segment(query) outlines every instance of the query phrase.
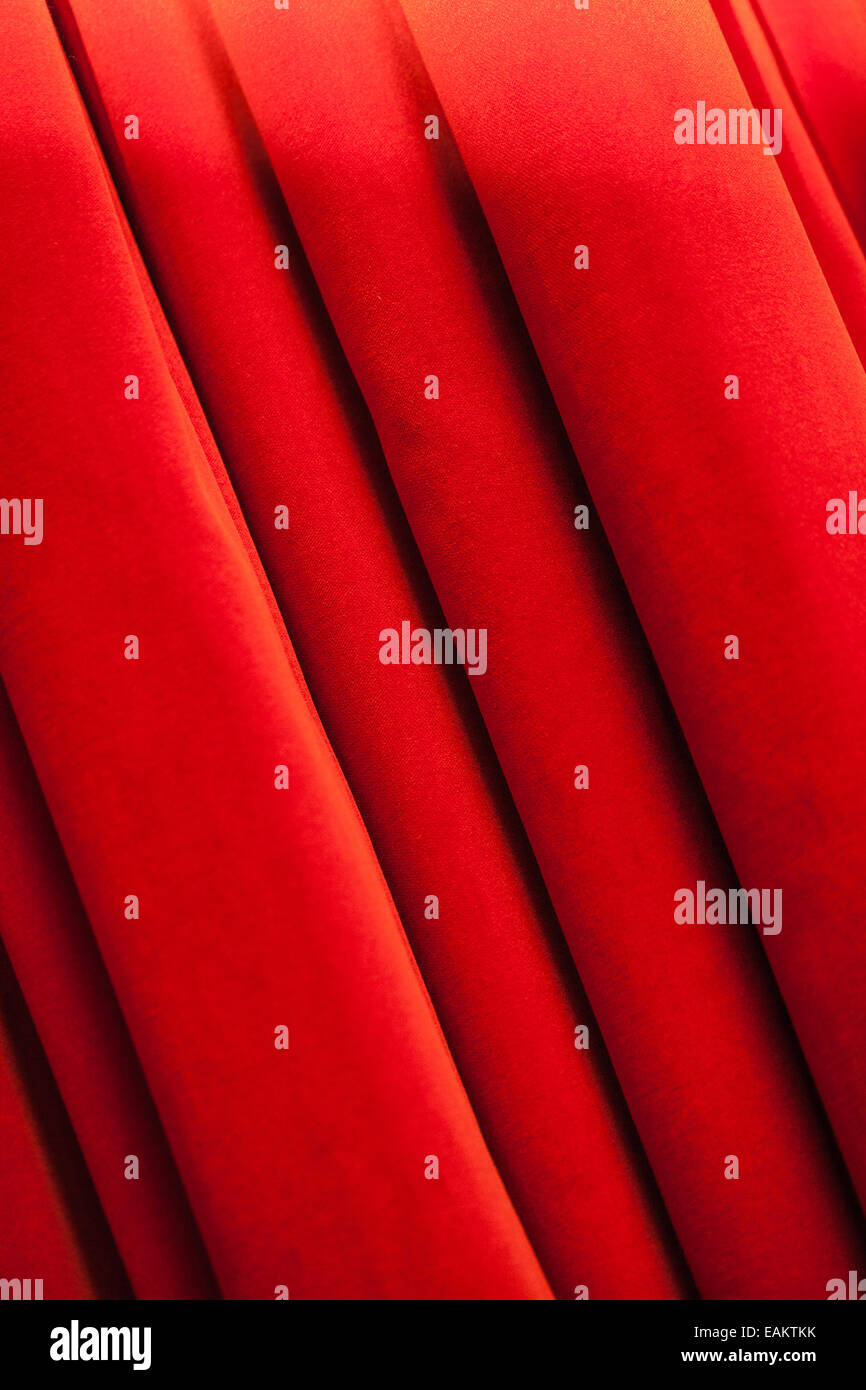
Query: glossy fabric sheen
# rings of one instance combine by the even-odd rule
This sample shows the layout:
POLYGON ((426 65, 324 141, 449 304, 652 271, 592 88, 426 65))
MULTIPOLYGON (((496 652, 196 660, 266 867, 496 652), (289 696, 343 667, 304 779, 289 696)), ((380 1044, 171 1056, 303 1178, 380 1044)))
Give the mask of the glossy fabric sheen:
POLYGON ((852 0, 761 0, 494 3, 434 0, 183 0, 14 0, 0 11, 7 80, 3 119, 3 497, 44 498, 43 543, 0 535, 0 1277, 44 1278, 44 1297, 423 1299, 825 1298, 827 1281, 866 1265, 862 911, 864 537, 827 535, 825 502, 859 487, 866 434, 862 149, 862 15, 852 0), (672 114, 697 103, 783 109, 784 148, 677 146, 672 114), (784 929, 675 923, 674 893, 697 884, 783 890, 784 929), (402 625, 487 631, 487 670, 380 662, 380 632, 402 625))

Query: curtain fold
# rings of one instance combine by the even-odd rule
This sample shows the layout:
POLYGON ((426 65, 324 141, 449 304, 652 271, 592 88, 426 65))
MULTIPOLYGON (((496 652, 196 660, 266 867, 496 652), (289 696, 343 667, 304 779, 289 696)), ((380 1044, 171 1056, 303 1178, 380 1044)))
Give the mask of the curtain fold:
MULTIPOLYGON (((486 624, 497 659, 473 686, 579 968, 698 1287, 708 1297, 747 1289, 756 1297, 781 1284, 772 1251, 787 1240, 784 1277, 791 1295, 805 1295, 832 1229, 840 1241, 831 1263, 845 1257, 846 1208, 795 1051, 751 940, 672 931, 673 892, 702 877, 726 887, 734 881, 604 546, 572 528, 575 505, 586 499, 508 311, 508 296, 445 127, 436 145, 420 138, 435 99, 395 8, 338 6, 325 29, 312 10, 293 16, 292 43, 267 43, 269 13, 227 2, 213 6, 314 272, 373 416, 411 525, 452 627, 486 624), (753 1180, 735 1189, 720 1179, 725 1154, 749 1154, 753 1180), (352 50, 378 55, 360 75, 341 60, 352 50), (590 788, 575 792, 575 764, 589 768, 590 788), (439 378, 439 399, 427 399, 423 383, 431 372, 439 378), (818 1187, 830 1202, 819 1214, 810 1195, 818 1187), (798 1134, 793 1150, 776 1136, 798 1134)), ((485 69, 489 35, 483 24, 474 30, 473 75, 485 69)))
POLYGON ((40 1298, 59 1295, 82 1300, 130 1297, 130 1288, 81 1155, 6 954, 0 948, 0 1124, 4 1140, 0 1156, 0 1218, 2 1222, 3 1298, 40 1298))
POLYGON ((51 108, 55 139, 14 148, 26 167, 3 227, 7 287, 18 328, 6 425, 10 489, 45 491, 56 526, 42 548, 10 551, 0 579, 0 667, 224 1295, 266 1298, 300 1278, 307 1296, 550 1297, 547 1285, 478 1129, 353 801, 273 620, 273 613, 169 373, 54 31, 41 5, 4 11, 4 45, 21 67, 10 121, 35 134, 40 109, 51 108), (55 231, 34 280, 28 256, 32 220, 55 231), (138 401, 123 396, 129 372, 144 388, 138 401), (430 1155, 442 1166, 436 1186, 423 1178, 430 1155), (32 408, 51 391, 52 417, 32 408), (357 983, 377 981, 375 1004, 357 983), (138 918, 125 916, 129 897, 139 900, 138 918), (99 563, 80 565, 85 549, 99 563))
POLYGON ((803 105, 783 57, 751 0, 713 0, 714 11, 752 102, 757 108, 782 111, 784 138, 777 162, 861 362, 866 362, 866 263, 863 251, 823 153, 817 144, 803 105))
POLYGON ((0 527, 0 762, 0 937, 10 960, 0 1009, 1 1277, 43 1278, 45 1297, 418 1299, 813 1298, 866 1259, 861 858, 864 811, 862 538, 829 532, 826 504, 858 488, 866 438, 864 276, 855 84, 863 16, 845 0, 830 8, 734 0, 498 6, 491 0, 160 0, 17 0, 0 11, 7 93, 0 137, 7 204, 0 228, 5 310, 0 523, 25 496, 45 507, 40 544, 0 527), (782 110, 783 146, 677 144, 675 114, 697 104, 782 110), (716 889, 726 904, 757 888, 757 922, 689 921, 676 903, 716 889), (466 638, 457 662, 430 660, 434 633, 466 638))
POLYGON ((477 7, 478 25, 413 0, 406 5, 620 566, 742 883, 784 892, 785 929, 762 939, 860 1195, 864 1185, 863 1056, 850 1040, 864 985, 857 847, 863 822, 863 562, 856 541, 827 532, 827 503, 856 485, 866 432, 866 390, 861 367, 774 161, 753 146, 678 146, 672 137, 672 115, 706 90, 721 109, 746 107, 747 99, 713 16, 704 5, 617 7, 578 32, 550 14, 532 14, 532 45, 527 40, 528 11, 503 30, 488 4, 477 7), (550 157, 550 127, 575 151, 600 138, 591 94, 606 68, 619 93, 617 120, 604 122, 605 161, 618 171, 616 186, 586 178, 583 163, 550 157), (507 55, 522 38, 530 52, 545 55, 544 100, 539 98, 538 74, 507 64, 507 55), (569 249, 594 240, 601 251, 591 273, 575 278, 569 249), (654 190, 649 246, 633 236, 648 179, 654 190), (666 312, 633 312, 639 286, 642 306, 664 293, 666 312), (731 634, 740 640, 740 660, 725 662, 725 644, 731 634), (739 398, 724 395, 728 376, 739 378, 739 398), (495 86, 480 76, 503 71, 495 86))
POLYGON ((0 839, 3 871, 0 877, 0 919, 3 941, 52 1070, 133 1288, 139 1297, 206 1298, 215 1296, 214 1282, 123 1021, 5 694, 0 691, 0 839), (147 1176, 133 1190, 123 1177, 124 1160, 130 1151, 138 1157, 147 1176))
POLYGON ((803 114, 817 148, 862 246, 866 237, 866 177, 863 170, 862 147, 866 118, 866 101, 862 78, 866 57, 866 14, 857 0, 839 0, 829 7, 814 0, 754 0, 755 12, 781 67, 785 71, 794 100, 803 114))
POLYGON ((151 139, 145 171, 132 153, 117 170, 119 184, 220 443, 326 727, 359 802, 450 1044, 490 1145, 550 1277, 565 1297, 583 1280, 600 1296, 670 1297, 683 1289, 683 1275, 665 1254, 669 1226, 635 1146, 616 1086, 608 1076, 600 1038, 583 1060, 574 1053, 575 1027, 591 1022, 581 993, 463 677, 411 667, 384 672, 377 659, 379 631, 403 620, 432 629, 444 622, 391 486, 380 452, 330 329, 299 263, 300 251, 275 185, 250 167, 263 162, 251 122, 225 109, 226 63, 201 7, 169 24, 164 16, 138 24, 133 65, 120 63, 129 39, 123 24, 107 24, 99 6, 78 5, 79 68, 89 64, 107 131, 116 128, 132 86, 146 95, 148 118, 167 134, 163 148, 151 139), (295 265, 291 284, 277 292, 271 245, 288 236, 295 265), (175 132, 182 121, 189 123, 189 157, 178 160, 175 132), (290 500, 290 530, 274 529, 274 510, 290 500), (211 229, 203 266, 200 228, 206 217, 211 229), (214 202, 212 166, 222 170, 219 202, 214 202), (171 74, 157 88, 152 73, 171 74))

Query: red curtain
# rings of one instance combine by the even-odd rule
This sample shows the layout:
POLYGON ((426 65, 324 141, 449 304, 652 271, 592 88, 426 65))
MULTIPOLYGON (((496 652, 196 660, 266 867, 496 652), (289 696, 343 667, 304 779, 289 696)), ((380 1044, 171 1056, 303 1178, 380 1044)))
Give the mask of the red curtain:
POLYGON ((854 0, 588 0, 399 0, 14 0, 0 9, 5 69, 0 678, 0 1278, 43 1279, 44 1298, 647 1299, 827 1298, 828 1281, 865 1267, 866 1089, 862 867, 866 810, 866 538, 857 528, 866 454, 866 187, 862 171, 866 18, 854 0), (697 108, 774 116, 781 139, 679 142, 678 116, 697 108), (423 634, 467 634, 462 662, 423 661, 423 634), (716 920, 697 903, 741 904, 739 889, 759 891, 753 922, 716 920))

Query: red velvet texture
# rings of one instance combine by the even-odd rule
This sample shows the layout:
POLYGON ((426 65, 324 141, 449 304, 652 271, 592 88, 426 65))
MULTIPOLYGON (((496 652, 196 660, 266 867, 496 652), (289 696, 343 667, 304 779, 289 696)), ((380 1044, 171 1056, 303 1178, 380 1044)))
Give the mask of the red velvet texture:
POLYGON ((863 38, 857 7, 778 6, 733 0, 507 7, 485 0, 290 0, 175 0, 143 9, 129 0, 18 0, 0 12, 9 83, 5 122, 3 497, 44 499, 43 543, 0 542, 0 934, 5 950, 0 1038, 2 1277, 43 1278, 46 1297, 432 1299, 825 1297, 826 1281, 862 1266, 866 1175, 860 867, 864 810, 862 537, 827 534, 825 502, 858 486, 866 429, 864 279, 854 97, 843 109, 830 77, 863 38), (676 145, 673 112, 699 101, 783 108, 784 149, 676 145), (675 922, 674 893, 697 884, 783 890, 783 930, 675 922), (486 630, 487 670, 380 662, 380 633, 402 625, 486 630))

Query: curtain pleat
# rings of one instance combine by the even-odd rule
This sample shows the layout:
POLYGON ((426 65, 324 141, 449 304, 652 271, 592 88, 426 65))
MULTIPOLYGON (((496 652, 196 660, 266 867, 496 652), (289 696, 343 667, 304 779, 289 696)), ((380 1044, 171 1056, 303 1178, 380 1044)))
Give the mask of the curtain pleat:
POLYGON ((215 1296, 213 1280, 125 1026, 6 697, 0 691, 0 837, 3 871, 0 881, 0 913, 4 943, 65 1104, 133 1288, 139 1297, 175 1298, 215 1296), (129 1152, 139 1158, 147 1176, 128 1200, 122 1167, 129 1152))
POLYGON ((746 88, 756 108, 782 111, 784 138, 778 157, 779 168, 861 361, 866 363, 866 263, 861 242, 855 233, 821 149, 816 143, 788 68, 751 0, 713 0, 713 7, 746 88))
POLYGON ((138 36, 134 71, 119 66, 126 38, 79 5, 80 35, 112 128, 136 79, 148 93, 148 115, 170 134, 184 111, 197 113, 189 148, 209 147, 209 162, 178 161, 172 136, 140 184, 134 153, 118 172, 136 227, 201 393, 321 714, 358 800, 455 1057, 493 1152, 551 1278, 566 1296, 582 1278, 603 1296, 672 1296, 683 1283, 664 1251, 668 1219, 651 1205, 644 1160, 628 1156, 635 1146, 600 1046, 576 1066, 573 1030, 590 1017, 479 721, 466 681, 412 667, 382 672, 375 635, 393 622, 435 627, 443 621, 353 384, 309 282, 275 296, 272 245, 285 235, 299 252, 276 189, 251 176, 248 155, 256 134, 247 121, 239 137, 211 75, 219 51, 216 31, 154 18, 138 36), (274 530, 274 507, 290 500, 291 530, 274 530), (181 72, 155 91, 147 74, 169 71, 172 54, 181 72), (211 159, 223 170, 222 198, 214 204, 211 159), (213 228, 203 268, 200 228, 205 217, 213 228), (435 920, 424 909, 431 892, 440 904, 435 920), (124 72, 114 106, 110 74, 124 72), (551 1147, 550 1136, 560 1128, 570 1139, 551 1147))
POLYGON ((711 62, 714 99, 722 109, 748 105, 733 62, 705 6, 616 8, 582 31, 533 33, 548 68, 543 105, 530 73, 511 71, 499 89, 479 81, 520 37, 519 18, 506 34, 491 18, 470 34, 457 12, 447 18, 413 2, 408 8, 567 427, 742 883, 784 891, 785 930, 762 939, 851 1172, 862 1194, 864 1180, 863 1057, 850 1032, 864 990, 858 858, 865 787, 859 707, 864 675, 862 553, 827 534, 827 501, 856 483, 866 427, 866 387, 859 362, 773 158, 745 159, 742 145, 715 148, 727 179, 692 146, 676 146, 669 133, 670 114, 706 86, 711 62), (607 65, 616 72, 620 119, 605 124, 606 160, 619 171, 615 189, 587 178, 576 161, 537 170, 551 124, 579 150, 593 135, 592 84, 607 65), (600 246, 599 273, 574 280, 568 251, 576 240, 600 246), (640 191, 651 170, 655 194, 646 242, 634 237, 640 191), (629 282, 647 298, 665 292, 666 313, 635 313, 629 282), (741 660, 725 664, 722 652, 728 635, 739 639, 741 660), (506 110, 520 137, 502 141, 506 110), (729 374, 739 379, 739 399, 724 395, 729 374), (527 258, 525 228, 531 217, 534 254, 527 258), (648 85, 664 94, 647 107, 648 85))
POLYGON ((866 13, 858 0, 840 0, 829 7, 816 0, 753 0, 755 11, 768 40, 787 78, 793 99, 804 116, 814 142, 862 245, 866 239, 866 176, 863 169, 862 148, 866 117, 866 96, 862 79, 866 57, 866 13))
POLYGON ((33 131, 49 97, 56 138, 20 151, 29 168, 26 202, 14 203, 3 229, 12 306, 19 302, 15 384, 6 417, 10 486, 38 480, 60 522, 35 565, 23 547, 2 570, 0 653, 3 675, 223 1292, 229 1297, 268 1297, 300 1277, 307 1295, 549 1297, 549 1289, 479 1131, 354 804, 273 621, 273 615, 165 363, 57 38, 41 5, 4 13, 5 43, 27 74, 15 84, 12 118, 33 131), (62 217, 34 281, 27 256, 32 219, 47 227, 62 217), (67 427, 60 445, 52 419, 34 419, 33 401, 54 385, 67 427), (135 403, 124 398, 124 376, 134 370, 145 390, 135 403), (423 1180, 428 1154, 446 1171, 436 1188, 423 1180), (137 663, 123 659, 130 636, 141 643, 137 663), (130 894, 140 901, 134 926, 123 909, 130 894), (378 983, 375 1003, 357 983, 368 977, 378 983), (275 1048, 275 1030, 286 1028, 288 1047, 275 1048), (77 564, 85 548, 98 563, 77 564))
POLYGON ((826 502, 857 487, 866 436, 864 277, 855 71, 863 14, 840 0, 825 30, 814 0, 596 4, 418 0, 163 0, 18 0, 0 11, 8 90, 0 140, 4 182, 3 495, 45 499, 42 544, 0 539, 0 847, 0 938, 9 958, 0 1027, 0 1177, 5 1185, 0 1276, 43 1277, 46 1298, 623 1299, 824 1298, 827 1282, 866 1261, 862 910, 864 584, 856 537, 827 534, 826 502), (721 108, 781 108, 784 148, 678 146, 673 113, 704 98, 721 108), (778 927, 678 920, 676 895, 699 886, 781 892, 778 927), (461 666, 412 662, 413 635, 447 628, 485 638, 461 666))

